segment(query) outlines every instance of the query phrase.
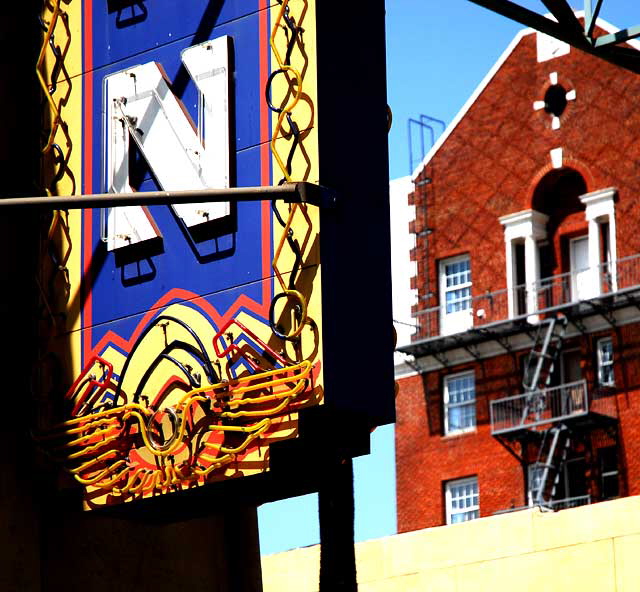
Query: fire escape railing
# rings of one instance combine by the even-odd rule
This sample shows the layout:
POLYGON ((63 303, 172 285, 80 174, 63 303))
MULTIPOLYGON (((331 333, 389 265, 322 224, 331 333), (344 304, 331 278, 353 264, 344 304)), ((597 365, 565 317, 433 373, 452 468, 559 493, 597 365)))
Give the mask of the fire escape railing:
POLYGON ((593 392, 589 392, 586 381, 580 380, 575 382, 567 383, 494 400, 490 402, 490 418, 492 435, 499 435, 577 418, 589 413, 593 413, 615 419, 618 415, 614 400, 606 393, 601 393, 597 390, 593 392))
POLYGON ((482 327, 500 321, 530 318, 534 315, 547 312, 564 305, 585 301, 631 288, 640 287, 640 253, 590 268, 556 275, 544 278, 532 285, 519 285, 509 289, 503 289, 470 297, 458 303, 454 314, 450 314, 445 304, 418 311, 415 315, 421 328, 417 338, 428 338, 460 332, 474 328, 482 327), (531 291, 535 292, 536 298, 527 298, 531 291), (456 323, 448 323, 451 318, 456 323))
POLYGON ((584 415, 589 412, 589 402, 586 381, 582 380, 491 401, 490 408, 491 429, 493 435, 502 434, 516 430, 527 429, 546 424, 584 415))
MULTIPOLYGON (((588 505, 592 503, 591 495, 583 495, 581 496, 576 496, 549 501, 539 505, 544 510, 550 510, 555 511, 568 509, 588 505)), ((499 515, 519 511, 526 510, 538 505, 536 504, 532 504, 530 505, 506 508, 501 510, 495 511, 492 515, 499 515)))

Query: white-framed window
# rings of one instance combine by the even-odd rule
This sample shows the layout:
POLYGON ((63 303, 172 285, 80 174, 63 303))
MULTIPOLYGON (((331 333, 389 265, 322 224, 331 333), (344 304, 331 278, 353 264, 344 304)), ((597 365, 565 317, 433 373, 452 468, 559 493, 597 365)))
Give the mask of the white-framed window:
POLYGON ((597 347, 598 384, 601 386, 614 386, 615 383, 614 378, 613 353, 613 343, 611 337, 601 339, 597 341, 597 347))
POLYGON ((441 318, 441 333, 448 334, 463 331, 471 327, 473 323, 472 311, 471 288, 472 284, 470 259, 468 254, 447 259, 440 262, 440 288, 442 313, 441 318))
POLYGON ((536 462, 528 465, 528 505, 531 506, 539 502, 540 491, 543 485, 542 480, 544 469, 544 464, 536 462))
POLYGON ((589 237, 585 235, 570 240, 570 260, 571 282, 571 296, 573 301, 585 300, 593 297, 596 293, 593 283, 594 277, 592 269, 590 268, 589 253, 589 237))
POLYGON ((475 429, 476 425, 476 406, 475 383, 474 373, 471 371, 448 376, 444 379, 444 417, 445 415, 444 428, 445 434, 453 434, 466 432, 475 429))
POLYGON ((446 516, 447 524, 454 524, 479 518, 480 514, 479 509, 479 490, 477 477, 471 477, 450 481, 445 483, 445 496, 446 516))

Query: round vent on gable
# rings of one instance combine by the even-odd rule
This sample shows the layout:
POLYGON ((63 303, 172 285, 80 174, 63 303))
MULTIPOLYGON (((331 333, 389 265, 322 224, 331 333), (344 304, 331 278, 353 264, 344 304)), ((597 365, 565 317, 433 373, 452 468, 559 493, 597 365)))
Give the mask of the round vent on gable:
POLYGON ((561 84, 553 84, 548 87, 544 97, 544 109, 546 112, 558 117, 563 113, 567 105, 567 92, 561 84))

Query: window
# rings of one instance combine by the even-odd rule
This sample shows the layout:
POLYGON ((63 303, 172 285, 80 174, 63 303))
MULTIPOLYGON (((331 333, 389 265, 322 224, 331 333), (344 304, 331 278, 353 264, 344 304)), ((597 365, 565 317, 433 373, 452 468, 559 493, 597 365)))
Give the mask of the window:
POLYGON ((442 262, 443 284, 443 290, 446 314, 450 314, 471 308, 471 274, 469 257, 464 257, 442 262))
POLYGON ((570 260, 571 282, 571 297, 573 301, 585 300, 594 296, 593 284, 593 274, 589 264, 589 239, 587 235, 570 240, 570 260))
POLYGON ((605 338, 597 341, 597 347, 598 382, 599 386, 614 386, 613 349, 612 338, 605 338))
POLYGON ((536 462, 528 465, 528 505, 531 506, 540 503, 540 497, 543 484, 542 479, 544 471, 544 464, 536 462))
POLYGON ((471 327, 473 323, 471 293, 471 278, 470 259, 466 255, 445 260, 440 263, 440 288, 442 312, 441 323, 441 333, 448 334, 463 331, 471 327))
POLYGON ((616 446, 610 446, 598 449, 598 456, 600 467, 601 485, 600 483, 601 493, 601 497, 603 500, 615 498, 619 496, 619 481, 618 456, 616 446))
POLYGON ((446 518, 447 524, 454 524, 479 518, 479 491, 477 477, 474 477, 447 482, 445 486, 445 494, 446 518))
POLYGON ((445 378, 444 387, 445 427, 445 434, 453 434, 473 430, 476 425, 475 388, 475 380, 473 372, 468 372, 460 374, 452 375, 445 378))

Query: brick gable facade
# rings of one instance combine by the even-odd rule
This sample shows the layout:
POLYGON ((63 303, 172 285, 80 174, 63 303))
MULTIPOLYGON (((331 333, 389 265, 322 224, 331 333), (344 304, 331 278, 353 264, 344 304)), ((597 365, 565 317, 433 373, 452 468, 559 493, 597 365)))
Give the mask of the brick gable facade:
MULTIPOLYGON (((553 384, 567 382, 571 363, 584 381, 590 407, 584 421, 567 426, 568 451, 555 492, 578 488, 591 503, 605 498, 603 480, 618 479, 617 495, 640 494, 640 310, 629 295, 623 307, 615 290, 631 294, 640 283, 640 234, 637 230, 640 222, 640 117, 632 104, 640 92, 640 77, 572 48, 568 54, 547 61, 537 62, 538 33, 523 33, 461 118, 441 138, 415 178, 415 189, 408 199, 416 206, 416 218, 410 229, 416 234, 416 247, 410 255, 417 264, 417 275, 411 281, 419 296, 413 311, 419 329, 414 337, 415 374, 400 379, 396 431, 398 530, 402 532, 446 523, 445 488, 449 481, 475 475, 478 480, 481 516, 528 505, 528 466, 542 458, 545 433, 553 423, 498 438, 492 436, 490 401, 523 393, 522 372, 538 321, 557 314, 557 306, 534 316, 520 317, 516 329, 509 321, 514 315, 512 299, 517 299, 513 285, 508 287, 504 216, 535 209, 545 221, 543 238, 536 238, 539 283, 556 282, 565 291, 576 290, 577 272, 571 268, 575 238, 596 236, 587 218, 584 196, 614 187, 614 219, 597 217, 602 269, 611 276, 611 263, 603 253, 615 252, 617 276, 602 302, 614 309, 598 311, 600 292, 585 305, 566 305, 559 314, 568 320, 567 335, 557 359, 553 384), (443 326, 442 260, 468 254, 471 272, 471 325, 456 336, 447 336, 443 326), (445 436, 444 377, 467 370, 475 376, 475 430, 445 436), (604 389, 598 384, 598 339, 611 338, 613 345, 615 386, 604 389), (557 121, 540 103, 553 85, 561 88, 568 100, 557 121), (478 327, 496 321, 497 330, 484 340, 478 327), (615 450, 617 472, 611 471, 603 449, 615 450)), ((559 302, 555 287, 537 296, 536 311, 559 302)), ((519 256, 516 249, 512 264, 516 270, 519 256)))

